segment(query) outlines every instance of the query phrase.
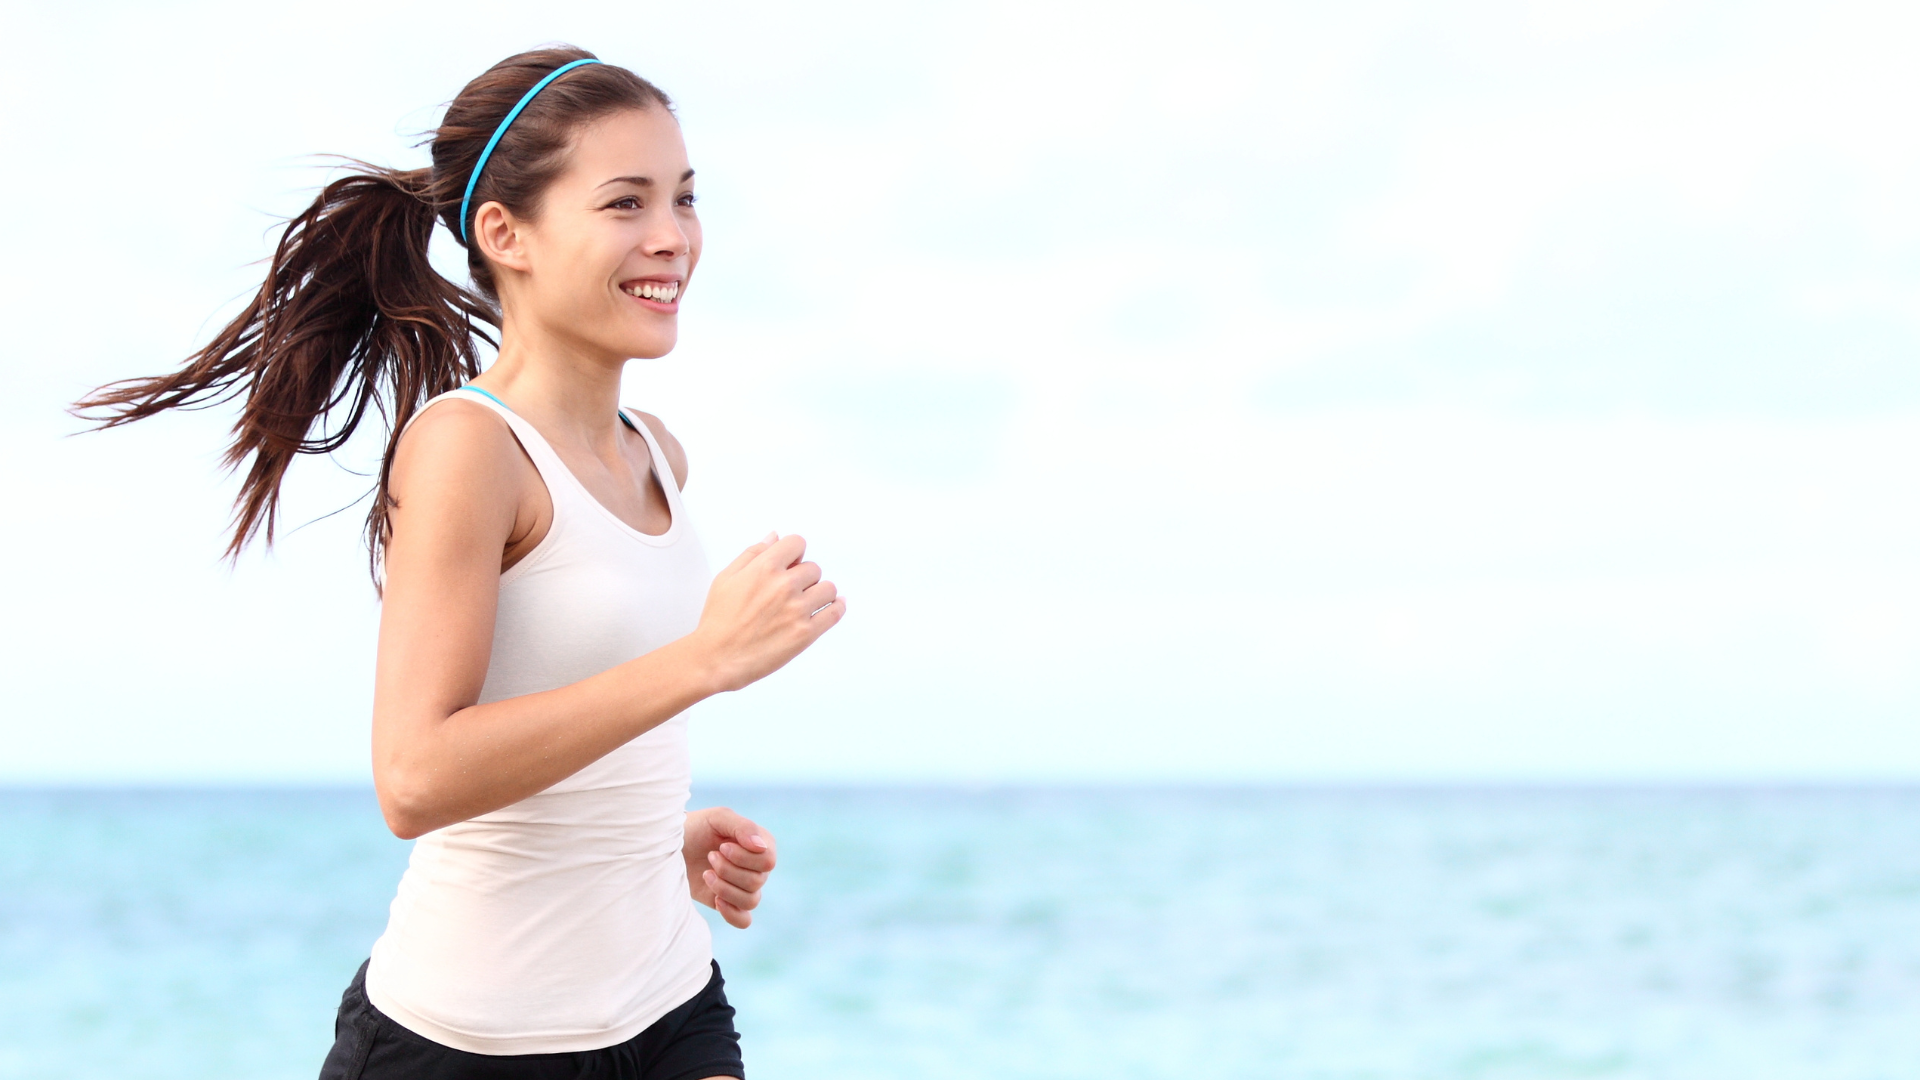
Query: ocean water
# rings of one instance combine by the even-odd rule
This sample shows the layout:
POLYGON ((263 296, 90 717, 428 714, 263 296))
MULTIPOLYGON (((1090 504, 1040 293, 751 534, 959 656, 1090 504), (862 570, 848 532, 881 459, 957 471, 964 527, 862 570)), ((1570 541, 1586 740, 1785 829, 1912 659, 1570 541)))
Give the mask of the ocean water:
MULTIPOLYGON (((1686 1078, 1905 1080, 1920 1076, 1920 790, 810 790, 702 790, 695 804, 728 803, 775 831, 783 860, 753 929, 715 928, 751 1071, 759 1079, 919 1077, 1686 1078)), ((379 930, 408 846, 385 834, 368 791, 0 792, 0 1078, 312 1078, 328 1045, 337 996, 379 930)))

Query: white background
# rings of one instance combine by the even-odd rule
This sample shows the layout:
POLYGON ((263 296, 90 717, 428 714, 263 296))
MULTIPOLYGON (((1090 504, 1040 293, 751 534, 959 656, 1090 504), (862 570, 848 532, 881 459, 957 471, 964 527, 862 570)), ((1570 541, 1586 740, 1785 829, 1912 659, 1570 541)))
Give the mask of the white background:
MULTIPOLYGON (((655 4, 48 4, 1 13, 6 392, 0 396, 0 467, 12 511, 0 545, 0 778, 25 781, 364 780, 375 606, 351 508, 228 570, 218 560, 232 485, 217 469, 227 414, 219 410, 88 436, 60 408, 94 384, 177 364, 254 287, 275 218, 297 211, 326 174, 305 155, 331 151, 411 167, 443 101, 502 55, 550 41, 572 41, 655 80, 677 99, 702 191, 708 245, 673 357, 630 368, 626 400, 663 416, 691 452, 690 500, 716 563, 771 528, 802 532, 852 601, 848 622, 786 672, 697 712, 698 774, 706 780, 1807 780, 1920 778, 1920 525, 1913 476, 1920 449, 1920 23, 1895 3, 660 5, 655 4)), ((317 460, 294 474, 288 526, 346 504, 365 483, 317 460)))

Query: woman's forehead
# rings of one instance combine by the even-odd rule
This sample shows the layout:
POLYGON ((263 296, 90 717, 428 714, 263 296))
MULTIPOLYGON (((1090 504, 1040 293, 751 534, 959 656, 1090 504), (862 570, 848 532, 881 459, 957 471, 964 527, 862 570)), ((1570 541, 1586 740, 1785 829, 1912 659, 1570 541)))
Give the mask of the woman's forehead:
POLYGON ((664 107, 623 111, 583 126, 574 142, 568 170, 570 181, 592 187, 615 181, 665 187, 680 185, 692 172, 678 123, 664 107))

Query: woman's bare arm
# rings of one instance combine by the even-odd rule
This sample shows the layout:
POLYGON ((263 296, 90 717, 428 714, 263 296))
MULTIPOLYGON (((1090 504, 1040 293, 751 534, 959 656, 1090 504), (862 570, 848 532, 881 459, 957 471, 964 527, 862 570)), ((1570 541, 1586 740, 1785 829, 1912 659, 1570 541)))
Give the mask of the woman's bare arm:
POLYGON ((689 636, 588 679, 554 690, 477 706, 491 648, 503 552, 525 526, 529 467, 505 425, 481 406, 458 408, 452 402, 423 414, 401 442, 390 481, 394 496, 375 689, 373 745, 375 784, 386 821, 397 836, 409 838, 510 804, 545 789, 714 693, 740 688, 780 667, 838 621, 845 605, 814 564, 803 562, 804 541, 794 535, 754 546, 717 575, 698 628, 689 636))

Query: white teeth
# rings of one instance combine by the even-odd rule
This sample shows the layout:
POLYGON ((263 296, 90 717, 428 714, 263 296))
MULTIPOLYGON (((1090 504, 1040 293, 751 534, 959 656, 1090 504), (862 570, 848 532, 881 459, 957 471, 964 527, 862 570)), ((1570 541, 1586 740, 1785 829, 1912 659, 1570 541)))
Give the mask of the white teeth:
POLYGON ((663 303, 671 303, 677 296, 679 286, 678 282, 661 283, 643 282, 637 286, 626 290, 632 295, 657 301, 663 303))

